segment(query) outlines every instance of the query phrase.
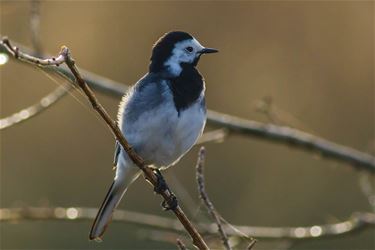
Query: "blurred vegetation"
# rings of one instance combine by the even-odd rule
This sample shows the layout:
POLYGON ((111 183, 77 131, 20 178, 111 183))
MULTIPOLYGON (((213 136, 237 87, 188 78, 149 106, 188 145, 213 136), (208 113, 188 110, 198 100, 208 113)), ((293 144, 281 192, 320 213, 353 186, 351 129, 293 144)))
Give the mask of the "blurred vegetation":
MULTIPOLYGON (((254 120, 270 121, 269 117, 257 111, 257 103, 265 96, 272 97, 272 106, 283 123, 366 152, 374 152, 374 2, 352 2, 327 1, 323 2, 112 2, 83 2, 47 1, 40 4, 40 38, 43 50, 56 54, 62 44, 69 46, 80 66, 94 72, 124 83, 133 84, 146 72, 152 44, 162 34, 171 30, 183 30, 192 33, 205 45, 221 49, 219 54, 201 59, 199 67, 207 81, 207 105, 212 109, 254 120)), ((207 190, 216 207, 225 218, 234 224, 269 226, 305 226, 334 222, 344 219, 354 211, 367 211, 371 209, 359 186, 359 173, 347 166, 322 159, 318 156, 254 138, 231 136, 220 144, 207 144, 206 177, 207 190)), ((2 207, 49 205, 98 207, 114 174, 111 167, 114 142, 108 130, 92 111, 83 97, 74 92, 75 98, 67 97, 43 114, 24 123, 1 132, 0 201, 2 207)), ((90 248, 153 249, 177 248, 169 244, 145 238, 145 229, 132 225, 113 223, 106 234, 103 243, 88 242, 87 238, 90 222, 38 222, 32 221, 13 224, 2 223, 0 230, 0 248, 5 249, 86 249, 90 248)), ((37 70, 11 62, 0 67, 1 93, 1 118, 33 103, 56 87, 56 83, 37 70)), ((30 2, 0 1, 1 34, 31 46, 30 31, 30 2)), ((311 240, 291 246, 291 249, 375 249, 374 228, 360 233, 337 238, 311 240)), ((194 176, 197 148, 194 148, 177 166, 167 171, 166 179, 179 181, 196 202, 196 207, 189 206, 190 216, 198 221, 202 219, 194 176)), ((160 210, 158 197, 152 194, 150 186, 140 179, 130 189, 120 207, 130 210, 172 216, 160 210)), ((115 118, 119 100, 99 94, 99 98, 115 118)), ((258 242, 255 249, 279 249, 280 242, 258 242)))

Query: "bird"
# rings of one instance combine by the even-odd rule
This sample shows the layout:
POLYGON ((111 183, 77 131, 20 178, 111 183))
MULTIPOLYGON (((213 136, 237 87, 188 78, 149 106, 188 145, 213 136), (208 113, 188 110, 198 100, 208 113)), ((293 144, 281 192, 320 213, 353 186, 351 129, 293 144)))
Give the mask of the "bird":
MULTIPOLYGON (((118 125, 124 136, 137 154, 142 157, 146 164, 152 166, 158 171, 174 165, 191 149, 203 132, 206 121, 205 86, 205 80, 197 69, 198 62, 203 54, 214 53, 219 50, 202 46, 198 40, 188 33, 183 31, 171 31, 160 37, 153 46, 150 61, 148 72, 126 92, 120 103, 117 118, 118 125)), ((114 211, 131 183, 140 175, 141 171, 132 161, 120 145, 116 141, 114 164, 116 171, 114 179, 96 216, 89 235, 90 240, 101 241, 104 233, 111 220, 114 211)))

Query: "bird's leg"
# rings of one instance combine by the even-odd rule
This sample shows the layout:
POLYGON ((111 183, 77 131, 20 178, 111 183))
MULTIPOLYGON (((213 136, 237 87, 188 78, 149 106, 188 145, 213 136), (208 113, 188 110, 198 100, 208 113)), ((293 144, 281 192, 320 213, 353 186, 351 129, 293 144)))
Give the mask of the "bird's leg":
POLYGON ((169 200, 168 201, 164 200, 161 204, 161 205, 165 211, 171 210, 175 210, 176 209, 178 205, 178 201, 175 195, 169 190, 170 194, 171 195, 169 200))
POLYGON ((163 192, 167 190, 169 190, 169 188, 166 182, 159 169, 155 167, 150 167, 153 171, 157 177, 157 181, 155 186, 154 187, 154 192, 158 193, 156 194, 161 194, 163 192))
POLYGON ((153 171, 157 177, 157 182, 155 186, 154 187, 154 192, 160 194, 165 191, 168 190, 171 195, 170 199, 167 201, 168 200, 164 200, 161 204, 164 210, 173 210, 178 206, 178 202, 176 196, 172 193, 167 184, 159 169, 154 167, 150 167, 153 171))

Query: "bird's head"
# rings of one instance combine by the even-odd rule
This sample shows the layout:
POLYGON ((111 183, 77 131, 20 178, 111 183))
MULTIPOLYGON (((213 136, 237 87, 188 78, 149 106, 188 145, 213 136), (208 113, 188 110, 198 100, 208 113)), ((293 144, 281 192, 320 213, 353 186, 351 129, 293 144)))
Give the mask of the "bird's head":
POLYGON ((183 65, 189 65, 195 68, 202 54, 213 53, 218 52, 218 50, 202 46, 194 37, 189 34, 185 32, 179 31, 174 31, 165 34, 157 41, 153 47, 150 66, 150 72, 157 72, 166 71, 173 76, 177 76, 181 73, 183 65))

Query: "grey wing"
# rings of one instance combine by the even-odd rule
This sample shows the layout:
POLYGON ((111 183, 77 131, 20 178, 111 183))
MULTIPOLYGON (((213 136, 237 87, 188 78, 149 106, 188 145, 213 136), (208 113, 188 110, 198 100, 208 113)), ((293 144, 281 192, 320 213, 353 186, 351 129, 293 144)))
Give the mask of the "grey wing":
POLYGON ((129 125, 133 123, 144 113, 149 111, 154 108, 158 106, 163 102, 167 89, 166 85, 161 83, 161 79, 156 77, 152 74, 148 74, 140 80, 134 87, 131 94, 127 100, 127 102, 124 106, 123 115, 124 122, 129 125))
MULTIPOLYGON (((158 108, 166 99, 170 98, 171 93, 167 84, 163 80, 151 73, 145 76, 133 86, 127 95, 125 95, 120 106, 118 116, 118 120, 121 130, 130 144, 136 151, 139 150, 139 144, 143 143, 142 135, 144 135, 145 129, 147 132, 149 125, 153 125, 147 121, 139 122, 140 117, 146 117, 152 119, 156 116, 162 115, 157 113, 159 109, 158 108)), ((116 152, 121 151, 121 145, 120 149, 116 149, 116 152)), ((118 154, 115 154, 115 159, 119 157, 118 154)))

